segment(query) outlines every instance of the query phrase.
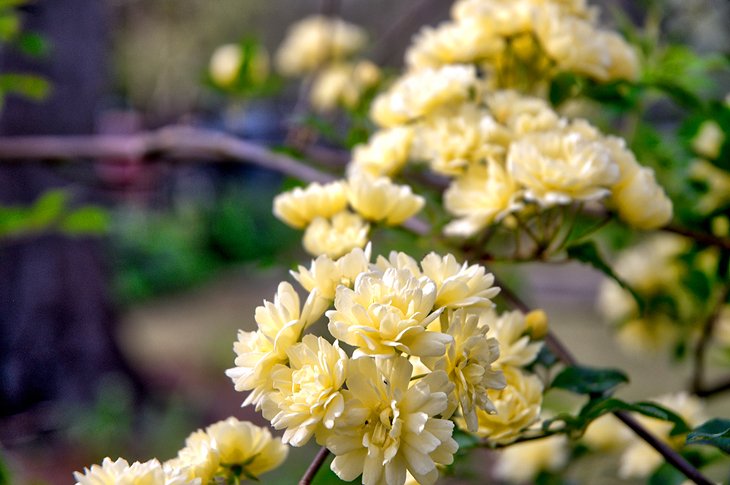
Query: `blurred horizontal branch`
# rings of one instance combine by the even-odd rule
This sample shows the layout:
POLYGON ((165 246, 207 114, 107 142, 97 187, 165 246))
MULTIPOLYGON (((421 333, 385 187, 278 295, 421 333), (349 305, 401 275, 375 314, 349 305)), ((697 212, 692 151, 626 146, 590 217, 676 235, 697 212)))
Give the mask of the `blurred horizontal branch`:
POLYGON ((274 152, 270 148, 220 132, 186 126, 169 126, 156 131, 125 135, 57 136, 36 136, 0 137, 0 163, 11 163, 26 160, 70 160, 82 158, 105 159, 119 159, 131 162, 140 162, 157 158, 174 159, 182 161, 222 160, 253 164, 307 181, 324 183, 335 180, 335 176, 312 168, 300 161, 284 154, 274 152))

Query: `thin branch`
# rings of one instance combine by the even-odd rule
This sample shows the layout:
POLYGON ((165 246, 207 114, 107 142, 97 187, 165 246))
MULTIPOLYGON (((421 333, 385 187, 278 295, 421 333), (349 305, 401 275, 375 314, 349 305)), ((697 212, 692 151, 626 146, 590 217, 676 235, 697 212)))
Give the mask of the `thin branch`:
POLYGON ((702 397, 708 397, 728 391, 730 391, 730 378, 726 378, 726 379, 704 387, 694 391, 697 396, 702 397))
POLYGON ((326 460, 331 452, 326 447, 322 447, 319 451, 310 465, 298 483, 301 485, 310 485, 312 482, 315 476, 326 460))
POLYGON ((659 229, 660 230, 685 236, 703 245, 719 247, 726 250, 730 250, 730 239, 718 237, 714 236, 714 235, 682 227, 675 224, 671 224, 669 225, 659 229))

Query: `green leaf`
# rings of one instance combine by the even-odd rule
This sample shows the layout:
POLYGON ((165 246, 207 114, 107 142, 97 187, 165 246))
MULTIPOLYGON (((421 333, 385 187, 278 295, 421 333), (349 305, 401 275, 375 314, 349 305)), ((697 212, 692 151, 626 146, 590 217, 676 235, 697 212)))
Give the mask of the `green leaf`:
POLYGON ((78 209, 68 215, 61 221, 60 226, 61 230, 66 233, 72 235, 97 235, 105 233, 109 227, 110 218, 108 213, 104 208, 93 206, 86 206, 78 209))
POLYGON ((9 73, 0 75, 0 91, 14 93, 36 101, 42 101, 49 95, 51 88, 50 82, 36 75, 26 74, 9 73))
POLYGON ((581 366, 572 366, 566 368, 557 375, 553 381, 551 387, 568 390, 580 394, 603 394, 609 392, 619 385, 629 381, 628 377, 621 371, 614 369, 600 369, 581 366))
POLYGON ((8 42, 14 39, 16 35, 20 32, 20 19, 16 13, 12 12, 7 12, 9 13, 0 14, 0 41, 4 42, 8 42))
POLYGON ((17 42, 18 46, 23 53, 29 56, 38 58, 43 57, 48 55, 50 51, 50 46, 48 42, 44 37, 37 33, 31 32, 21 34, 17 42))
POLYGON ((686 444, 703 444, 713 446, 721 450, 725 453, 730 454, 730 419, 715 418, 708 421, 698 427, 689 433, 686 440, 686 444))
POLYGON ((687 425, 683 418, 671 410, 656 403, 645 401, 633 403, 631 410, 637 412, 646 416, 665 421, 671 422, 674 426, 670 433, 671 436, 674 436, 687 433, 690 429, 687 425))
POLYGON ((34 204, 30 209, 28 216, 28 224, 31 228, 38 229, 43 229, 56 223, 66 209, 68 198, 68 194, 62 190, 49 190, 42 195, 34 204))
POLYGON ((573 244, 567 248, 567 253, 570 258, 590 265, 612 279, 631 294, 635 300, 642 315, 646 304, 643 299, 637 292, 615 273, 611 267, 607 264, 593 241, 588 241, 581 243, 573 244))
POLYGON ((31 0, 0 0, 0 10, 4 9, 8 9, 20 6, 27 4, 31 0))

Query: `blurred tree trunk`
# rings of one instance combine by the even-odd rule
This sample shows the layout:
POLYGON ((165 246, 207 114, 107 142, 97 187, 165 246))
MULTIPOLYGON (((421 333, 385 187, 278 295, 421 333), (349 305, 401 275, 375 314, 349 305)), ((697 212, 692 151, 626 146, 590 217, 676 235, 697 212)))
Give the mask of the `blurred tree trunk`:
MULTIPOLYGON (((114 332, 117 321, 108 292, 108 275, 103 260, 103 242, 97 238, 73 238, 50 234, 14 241, 0 240, 0 417, 24 411, 41 402, 72 403, 91 399, 102 376, 109 372, 126 372, 126 367, 114 339, 114 332)), ((48 99, 41 103, 8 97, 0 119, 0 135, 93 134, 96 116, 105 84, 106 35, 108 24, 104 0, 56 0, 34 2, 23 8, 25 29, 40 33, 51 45, 50 55, 40 59, 30 59, 8 48, 4 49, 0 63, 1 72, 31 72, 42 76, 52 83, 53 89, 48 99)), ((74 202, 100 201, 88 188, 70 182, 39 161, 0 166, 0 204, 29 204, 48 189, 62 186, 71 192, 74 202)))

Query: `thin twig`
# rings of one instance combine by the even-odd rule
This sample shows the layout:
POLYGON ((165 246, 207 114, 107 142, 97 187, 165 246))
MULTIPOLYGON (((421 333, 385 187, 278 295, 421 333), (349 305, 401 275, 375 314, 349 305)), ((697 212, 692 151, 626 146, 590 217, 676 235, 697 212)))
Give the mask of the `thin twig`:
POLYGON ((315 476, 326 460, 330 453, 330 452, 326 447, 322 447, 319 451, 310 465, 298 483, 301 485, 310 485, 312 482, 315 476))

